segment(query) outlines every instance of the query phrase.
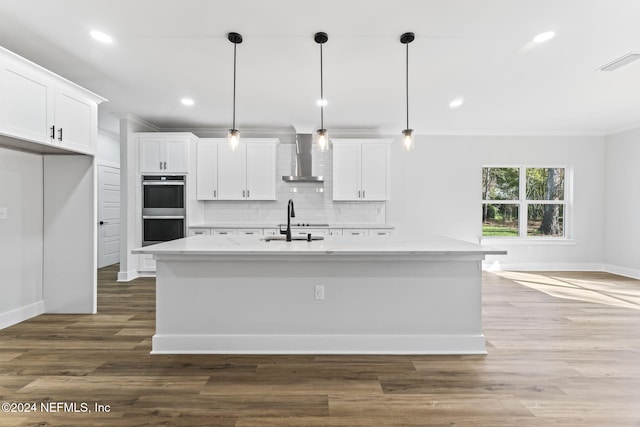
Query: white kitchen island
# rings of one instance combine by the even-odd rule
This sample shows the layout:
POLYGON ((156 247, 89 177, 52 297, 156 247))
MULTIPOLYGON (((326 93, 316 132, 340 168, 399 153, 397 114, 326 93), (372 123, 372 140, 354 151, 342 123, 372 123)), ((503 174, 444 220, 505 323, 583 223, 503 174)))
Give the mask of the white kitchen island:
POLYGON ((412 240, 393 238, 330 238, 314 241, 264 241, 256 236, 205 236, 190 237, 134 250, 138 254, 153 254, 157 262, 156 301, 156 333, 153 338, 152 354, 199 353, 252 354, 486 354, 482 323, 481 262, 487 254, 503 254, 507 252, 447 238, 412 240))

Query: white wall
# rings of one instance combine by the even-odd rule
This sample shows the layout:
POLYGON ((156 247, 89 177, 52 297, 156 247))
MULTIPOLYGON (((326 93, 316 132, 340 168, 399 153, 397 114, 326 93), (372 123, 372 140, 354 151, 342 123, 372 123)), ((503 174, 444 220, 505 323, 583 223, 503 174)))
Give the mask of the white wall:
POLYGON ((640 279, 640 132, 640 128, 606 137, 606 180, 605 223, 606 230, 605 247, 606 255, 605 260, 608 270, 640 279))
POLYGON ((102 129, 98 129, 97 149, 96 156, 96 165, 105 165, 115 167, 120 167, 120 139, 119 135, 102 129))
POLYGON ((570 237, 574 242, 570 245, 545 244, 510 245, 503 240, 499 246, 509 250, 509 255, 491 258, 510 268, 601 269, 604 258, 604 168, 605 142, 603 137, 582 136, 420 136, 416 138, 416 148, 408 154, 402 150, 398 141, 393 144, 391 160, 392 181, 391 186, 392 197, 387 208, 387 223, 397 226, 398 234, 429 236, 443 235, 477 243, 481 233, 481 169, 483 165, 554 165, 571 167, 573 172, 573 196, 570 237))
POLYGON ((41 313, 44 309, 42 272, 43 262, 43 163, 41 155, 0 148, 0 208, 6 208, 8 218, 0 220, 0 329, 41 313))

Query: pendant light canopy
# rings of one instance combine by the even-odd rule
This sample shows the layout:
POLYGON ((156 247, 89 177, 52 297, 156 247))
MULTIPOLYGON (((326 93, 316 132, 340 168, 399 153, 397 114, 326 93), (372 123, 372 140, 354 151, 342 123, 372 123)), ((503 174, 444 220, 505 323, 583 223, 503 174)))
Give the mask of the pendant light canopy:
POLYGON ((409 73, 408 69, 409 65, 408 55, 409 49, 409 44, 414 41, 415 37, 414 33, 408 32, 401 35, 400 40, 401 43, 406 45, 406 128, 402 131, 403 139, 403 146, 406 151, 409 151, 413 149, 414 145, 413 129, 409 129, 409 73))
POLYGON ((321 96, 320 100, 321 114, 321 120, 320 129, 317 130, 317 137, 319 149, 321 151, 326 151, 329 146, 328 132, 324 127, 324 107, 325 103, 323 89, 323 56, 322 45, 328 41, 328 35, 323 32, 319 32, 314 35, 314 41, 320 45, 320 92, 321 96))
POLYGON ((228 131, 228 145, 231 150, 234 151, 236 150, 239 144, 239 140, 240 136, 239 132, 236 128, 235 120, 236 112, 236 49, 238 44, 242 43, 243 40, 241 34, 233 32, 229 32, 227 36, 229 41, 234 44, 234 51, 233 86, 233 116, 232 127, 228 131))

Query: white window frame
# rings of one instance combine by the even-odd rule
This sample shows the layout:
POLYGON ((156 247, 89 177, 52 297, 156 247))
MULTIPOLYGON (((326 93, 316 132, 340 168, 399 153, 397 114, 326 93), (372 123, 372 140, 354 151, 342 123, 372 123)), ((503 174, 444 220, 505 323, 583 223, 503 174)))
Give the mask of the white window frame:
POLYGON ((485 164, 481 166, 480 177, 484 168, 518 168, 519 172, 519 177, 518 200, 482 200, 480 205, 489 204, 511 204, 518 205, 518 226, 519 236, 482 236, 482 222, 480 225, 480 241, 485 243, 493 241, 531 244, 534 243, 574 244, 575 243, 572 239, 573 215, 573 172, 571 167, 563 164, 548 164, 485 164), (561 168, 565 170, 564 183, 564 196, 563 200, 527 200, 526 195, 526 170, 530 168, 561 168), (546 236, 527 236, 528 214, 528 204, 559 204, 563 205, 563 231, 564 235, 560 237, 546 236))

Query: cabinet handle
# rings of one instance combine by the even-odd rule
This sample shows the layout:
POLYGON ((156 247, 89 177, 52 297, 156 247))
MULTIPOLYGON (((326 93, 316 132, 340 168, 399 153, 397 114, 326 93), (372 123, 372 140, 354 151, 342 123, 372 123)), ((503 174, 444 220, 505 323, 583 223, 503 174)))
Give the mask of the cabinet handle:
POLYGON ((51 129, 51 133, 50 138, 55 140, 55 126, 53 126, 49 129, 51 129))
POLYGON ((167 167, 167 163, 165 160, 164 164, 164 168, 166 171, 167 167))
POLYGON ((159 168, 161 171, 163 167, 162 165, 162 161, 160 161, 159 168))
POLYGON ((246 197, 245 194, 245 190, 243 190, 242 193, 242 197, 245 198, 246 197))
POLYGON ((247 190, 247 198, 250 198, 250 190, 247 190))
POLYGON ((358 198, 361 198, 361 192, 362 191, 358 190, 358 198))
POLYGON ((62 141, 63 139, 63 129, 61 128, 58 130, 59 134, 59 141, 62 141))
POLYGON ((217 198, 217 189, 216 191, 214 188, 213 193, 214 198, 217 198))
POLYGON ((362 193, 362 197, 363 199, 367 197, 365 197, 365 192, 363 189, 362 193))

